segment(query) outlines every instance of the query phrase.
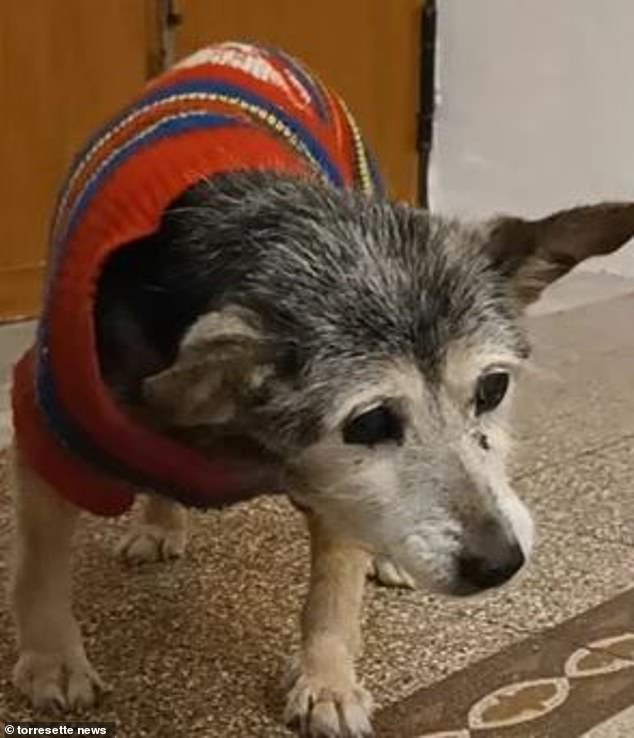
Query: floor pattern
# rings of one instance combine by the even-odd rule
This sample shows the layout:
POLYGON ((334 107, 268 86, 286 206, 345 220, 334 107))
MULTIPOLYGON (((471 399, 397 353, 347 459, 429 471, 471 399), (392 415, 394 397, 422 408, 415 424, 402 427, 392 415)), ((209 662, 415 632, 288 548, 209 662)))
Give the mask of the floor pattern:
POLYGON ((631 705, 634 700, 634 590, 630 589, 614 599, 457 673, 427 689, 419 690, 401 702, 382 711, 376 720, 379 738, 522 738, 567 738, 580 735, 631 705))

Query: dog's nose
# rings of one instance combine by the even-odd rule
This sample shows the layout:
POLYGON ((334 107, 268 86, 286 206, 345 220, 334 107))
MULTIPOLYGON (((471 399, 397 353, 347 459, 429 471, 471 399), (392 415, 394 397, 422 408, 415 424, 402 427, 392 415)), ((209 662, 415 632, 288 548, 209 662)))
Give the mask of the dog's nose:
POLYGON ((503 557, 497 556, 493 560, 483 556, 463 555, 458 558, 458 571, 460 579, 466 586, 467 590, 474 592, 480 591, 500 586, 509 580, 521 569, 525 562, 525 556, 517 542, 509 545, 503 557))

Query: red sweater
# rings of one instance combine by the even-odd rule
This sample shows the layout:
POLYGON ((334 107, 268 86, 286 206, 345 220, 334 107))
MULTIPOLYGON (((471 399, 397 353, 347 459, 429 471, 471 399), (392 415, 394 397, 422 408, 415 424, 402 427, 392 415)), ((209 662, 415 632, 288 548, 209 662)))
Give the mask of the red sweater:
POLYGON ((381 186, 357 127, 341 100, 296 61, 279 51, 229 42, 204 49, 149 84, 136 101, 100 131, 77 157, 60 195, 53 223, 44 305, 37 340, 15 368, 12 398, 16 441, 28 464, 46 481, 76 505, 102 515, 120 514, 131 506, 136 489, 147 488, 189 505, 217 507, 262 493, 253 477, 235 465, 209 462, 202 454, 163 436, 131 418, 116 402, 100 374, 93 319, 96 286, 103 263, 115 250, 156 230, 166 207, 188 187, 217 173, 253 167, 318 178, 338 187, 356 187, 368 193, 381 186))

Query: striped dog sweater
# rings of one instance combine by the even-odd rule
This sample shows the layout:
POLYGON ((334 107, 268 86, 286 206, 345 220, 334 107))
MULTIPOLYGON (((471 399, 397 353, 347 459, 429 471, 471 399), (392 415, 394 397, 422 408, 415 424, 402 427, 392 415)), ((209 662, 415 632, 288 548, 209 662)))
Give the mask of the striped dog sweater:
POLYGON ((319 179, 337 188, 356 188, 370 194, 381 185, 358 129, 342 100, 295 60, 280 51, 236 43, 224 43, 201 50, 149 84, 139 97, 90 140, 73 164, 61 191, 53 219, 43 309, 35 342, 15 367, 12 400, 16 442, 28 465, 74 504, 101 515, 117 515, 131 507, 136 489, 148 488, 190 506, 219 507, 263 492, 238 465, 207 460, 201 452, 188 448, 133 419, 116 401, 101 377, 96 347, 94 312, 97 284, 104 262, 118 249, 155 231, 167 206, 193 184, 220 173, 254 168, 319 179))

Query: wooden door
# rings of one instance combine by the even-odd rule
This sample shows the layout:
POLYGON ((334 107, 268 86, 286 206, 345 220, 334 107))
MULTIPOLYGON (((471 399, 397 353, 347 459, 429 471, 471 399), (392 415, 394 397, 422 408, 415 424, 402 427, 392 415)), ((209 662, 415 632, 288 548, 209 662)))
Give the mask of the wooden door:
POLYGON ((47 232, 57 190, 73 155, 94 128, 106 119, 138 89, 146 77, 148 54, 155 31, 145 0, 1 0, 0 5, 0 89, 2 96, 0 123, 0 319, 34 315, 39 304, 43 263, 47 248, 47 232))
POLYGON ((177 57, 211 43, 226 40, 258 41, 277 45, 301 58, 317 71, 324 81, 342 94, 359 122, 383 170, 391 193, 398 198, 415 200, 417 192, 416 128, 421 0, 181 0, 177 3, 184 20, 176 35, 177 57))

